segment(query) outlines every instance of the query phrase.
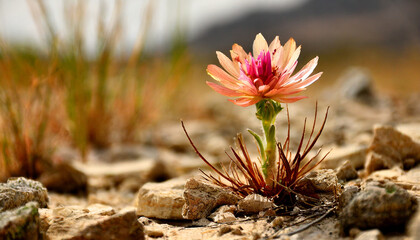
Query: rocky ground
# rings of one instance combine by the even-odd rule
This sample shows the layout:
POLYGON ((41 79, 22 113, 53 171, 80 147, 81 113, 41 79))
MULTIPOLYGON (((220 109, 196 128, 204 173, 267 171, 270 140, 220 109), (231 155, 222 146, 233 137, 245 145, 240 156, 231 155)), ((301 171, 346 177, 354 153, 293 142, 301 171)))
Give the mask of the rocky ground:
MULTIPOLYGON (((202 180, 198 169, 209 171, 208 167, 196 156, 183 132, 179 122, 170 122, 144 133, 144 143, 137 145, 114 146, 109 150, 93 151, 86 162, 79 161, 77 155, 70 149, 60 149, 51 171, 35 181, 22 178, 12 179, 0 185, 0 239, 242 239, 420 239, 420 212, 416 213, 420 196, 420 107, 407 100, 393 99, 377 92, 366 73, 359 69, 353 69, 345 79, 318 96, 318 119, 322 118, 327 106, 331 106, 326 127, 313 153, 322 145, 323 151, 320 156, 332 150, 319 166, 302 180, 315 191, 318 198, 309 204, 304 196, 298 196, 296 205, 285 207, 258 195, 250 195, 244 199, 226 190, 202 180)), ((251 136, 245 136, 246 128, 259 129, 258 123, 253 116, 253 108, 248 109, 231 106, 225 102, 213 102, 210 120, 184 120, 190 135, 201 152, 212 163, 228 161, 224 153, 233 143, 233 138, 237 132, 243 132, 252 156, 257 156, 251 136)), ((308 116, 308 123, 312 121, 315 103, 313 99, 290 105, 291 133, 291 147, 295 147, 301 134, 304 118, 308 116)), ((279 140, 284 139, 286 133, 287 119, 284 110, 278 121, 279 140)))

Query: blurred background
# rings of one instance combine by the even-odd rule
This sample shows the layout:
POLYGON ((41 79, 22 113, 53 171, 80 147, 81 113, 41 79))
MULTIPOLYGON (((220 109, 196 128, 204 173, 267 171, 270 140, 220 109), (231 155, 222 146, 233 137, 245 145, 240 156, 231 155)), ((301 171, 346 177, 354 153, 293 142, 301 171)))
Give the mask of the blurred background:
POLYGON ((104 149, 116 143, 150 142, 146 129, 158 128, 169 121, 183 119, 217 119, 217 108, 227 102, 225 97, 219 96, 206 86, 205 81, 211 80, 204 70, 208 64, 218 64, 215 51, 223 51, 226 55, 234 42, 241 45, 249 52, 256 34, 261 32, 269 42, 278 35, 283 44, 292 36, 302 48, 299 67, 316 56, 321 57, 316 71, 324 71, 322 78, 310 88, 311 95, 324 94, 354 66, 368 76, 377 90, 393 99, 404 101, 417 96, 420 88, 420 2, 415 0, 285 0, 281 1, 223 0, 204 1, 182 0, 155 0, 151 1, 121 0, 0 0, 0 73, 2 170, 3 177, 22 175, 37 177, 58 146, 69 146, 75 148, 85 157, 92 148, 104 149))

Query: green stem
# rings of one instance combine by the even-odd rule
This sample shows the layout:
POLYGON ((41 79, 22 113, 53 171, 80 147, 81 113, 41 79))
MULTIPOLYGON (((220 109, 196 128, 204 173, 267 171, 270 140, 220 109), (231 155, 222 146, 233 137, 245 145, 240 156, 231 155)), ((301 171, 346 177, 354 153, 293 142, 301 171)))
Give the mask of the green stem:
POLYGON ((271 125, 267 132, 266 130, 265 133, 266 145, 265 150, 266 160, 264 165, 265 167, 264 171, 265 173, 266 181, 270 186, 274 178, 276 169, 276 151, 275 126, 271 125))
POLYGON ((257 110, 256 117, 262 121, 262 124, 264 135, 265 144, 263 144, 263 148, 260 149, 261 153, 261 159, 263 159, 263 171, 267 185, 272 186, 275 179, 275 175, 277 170, 276 163, 276 146, 275 121, 278 114, 282 109, 280 103, 270 100, 263 100, 256 104, 257 110))

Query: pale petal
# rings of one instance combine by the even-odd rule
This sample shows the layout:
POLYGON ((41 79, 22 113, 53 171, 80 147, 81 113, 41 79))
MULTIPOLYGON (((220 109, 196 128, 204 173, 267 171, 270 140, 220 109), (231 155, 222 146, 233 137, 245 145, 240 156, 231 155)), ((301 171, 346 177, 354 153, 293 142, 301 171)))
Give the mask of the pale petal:
POLYGON ((258 33, 256 37, 253 44, 253 55, 256 60, 258 56, 262 51, 268 52, 268 46, 267 42, 261 33, 258 33))
POLYGON ((270 43, 268 50, 269 48, 270 53, 272 53, 272 57, 275 50, 277 52, 279 50, 277 49, 281 47, 280 41, 278 36, 274 37, 276 38, 270 43))
POLYGON ((240 66, 241 62, 238 54, 236 53, 232 50, 230 50, 230 52, 232 60, 234 67, 238 70, 236 71, 240 71, 240 66))
POLYGON ((259 102, 259 101, 263 99, 260 97, 255 97, 251 98, 243 98, 233 99, 235 100, 230 99, 228 100, 239 106, 245 107, 250 106, 259 102))
POLYGON ((277 95, 279 95, 283 96, 296 94, 304 90, 307 90, 304 88, 283 88, 279 89, 275 89, 270 91, 263 96, 269 97, 273 97, 277 95))
POLYGON ((239 68, 235 67, 234 63, 225 55, 222 53, 218 51, 216 51, 217 57, 220 63, 225 70, 229 73, 236 78, 238 78, 240 73, 239 70, 239 68))
POLYGON ((309 62, 297 73, 293 76, 291 78, 292 80, 305 79, 311 74, 317 65, 318 61, 318 57, 316 57, 309 62))
MULTIPOLYGON (((280 67, 279 64, 281 58, 283 54, 283 48, 281 45, 273 55, 272 60, 272 62, 273 66, 277 66, 279 70, 280 67)), ((277 70, 277 74, 279 74, 282 72, 278 71, 277 70)))
POLYGON ((227 88, 223 86, 221 86, 215 83, 206 81, 207 85, 211 87, 212 89, 221 94, 230 97, 237 97, 242 96, 242 93, 240 93, 234 90, 227 88))
POLYGON ((320 77, 323 73, 324 72, 320 72, 312 76, 301 82, 295 86, 293 87, 298 88, 304 88, 310 85, 319 79, 320 77))
POLYGON ((296 43, 293 38, 290 38, 286 43, 283 48, 283 52, 278 64, 277 65, 279 66, 279 70, 282 71, 285 67, 288 64, 289 60, 295 51, 296 49, 296 43))
POLYGON ((219 67, 211 64, 212 65, 208 65, 207 69, 207 73, 213 78, 221 83, 227 87, 231 88, 232 89, 237 89, 238 87, 238 80, 233 77, 227 73, 219 67))
POLYGON ((301 50, 301 46, 299 46, 294 52, 292 56, 290 58, 288 63, 285 68, 286 69, 288 69, 292 67, 295 62, 296 62, 299 57, 301 50))
POLYGON ((245 52, 241 46, 237 44, 233 44, 231 54, 233 53, 236 55, 232 55, 232 59, 236 60, 236 57, 239 57, 239 62, 241 63, 245 62, 243 61, 248 58, 248 54, 245 52))
POLYGON ((301 96, 287 97, 283 97, 277 96, 279 97, 275 96, 277 97, 272 97, 270 98, 278 102, 287 103, 292 103, 302 99, 307 98, 307 96, 301 96))

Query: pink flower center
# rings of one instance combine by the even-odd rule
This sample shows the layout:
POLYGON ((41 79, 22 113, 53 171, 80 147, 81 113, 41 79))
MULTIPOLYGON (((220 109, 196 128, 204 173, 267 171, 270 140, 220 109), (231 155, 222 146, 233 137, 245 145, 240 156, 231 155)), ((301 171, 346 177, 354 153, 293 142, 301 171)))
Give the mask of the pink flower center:
POLYGON ((266 52, 262 51, 256 59, 250 55, 251 61, 245 60, 246 67, 247 73, 246 75, 253 81, 254 85, 258 88, 261 86, 269 84, 274 76, 272 71, 271 58, 270 52, 266 52))

